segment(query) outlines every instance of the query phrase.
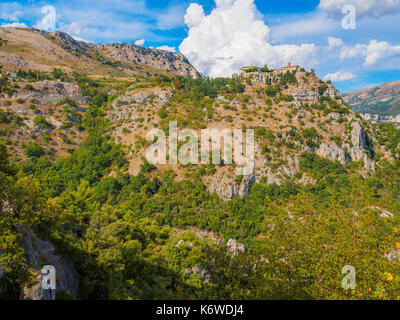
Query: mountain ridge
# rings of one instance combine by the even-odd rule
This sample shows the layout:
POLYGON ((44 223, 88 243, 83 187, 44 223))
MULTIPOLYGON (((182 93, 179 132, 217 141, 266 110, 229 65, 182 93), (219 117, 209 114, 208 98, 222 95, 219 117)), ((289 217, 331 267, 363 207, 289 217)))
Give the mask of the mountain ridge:
POLYGON ((391 116, 396 116, 400 115, 400 80, 397 80, 372 87, 343 94, 343 96, 348 103, 358 112, 388 117, 391 116))
POLYGON ((142 47, 132 44, 103 44, 99 45, 77 40, 65 32, 59 31, 50 32, 32 28, 18 28, 0 27, 0 38, 8 41, 8 45, 1 50, 0 61, 6 71, 26 70, 31 69, 42 71, 50 71, 55 68, 60 68, 66 71, 84 71, 101 75, 111 74, 115 76, 130 76, 134 75, 145 76, 168 74, 177 74, 197 78, 202 76, 181 53, 142 47))

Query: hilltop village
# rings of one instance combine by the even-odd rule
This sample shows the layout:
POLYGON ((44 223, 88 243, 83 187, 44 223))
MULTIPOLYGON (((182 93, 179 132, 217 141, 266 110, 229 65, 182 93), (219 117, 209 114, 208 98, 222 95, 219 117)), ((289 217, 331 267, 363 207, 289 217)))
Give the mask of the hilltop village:
POLYGON ((297 65, 292 65, 289 61, 288 65, 280 69, 269 69, 268 67, 246 66, 240 69, 240 77, 247 79, 249 85, 258 86, 273 85, 279 83, 282 78, 286 78, 288 83, 291 84, 297 83, 296 87, 291 89, 290 93, 296 101, 308 101, 313 102, 320 101, 321 96, 329 96, 333 98, 339 97, 340 93, 334 86, 334 85, 328 81, 321 92, 319 89, 322 83, 320 79, 316 77, 314 69, 309 71, 297 65))

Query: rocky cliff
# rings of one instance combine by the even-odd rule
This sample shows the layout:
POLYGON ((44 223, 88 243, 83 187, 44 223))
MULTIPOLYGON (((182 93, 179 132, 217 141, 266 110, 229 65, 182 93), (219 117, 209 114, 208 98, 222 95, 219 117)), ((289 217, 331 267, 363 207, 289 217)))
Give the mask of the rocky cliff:
POLYGON ((21 247, 25 250, 28 265, 32 268, 36 278, 36 281, 21 288, 20 300, 53 300, 57 298, 57 294, 67 295, 73 298, 77 298, 79 285, 79 281, 77 273, 74 266, 58 255, 55 254, 55 248, 53 244, 38 238, 31 230, 25 229, 21 229, 23 236, 20 242, 21 247), (42 269, 46 264, 54 267, 56 271, 56 291, 55 293, 50 290, 44 290, 41 284, 41 273, 42 269))

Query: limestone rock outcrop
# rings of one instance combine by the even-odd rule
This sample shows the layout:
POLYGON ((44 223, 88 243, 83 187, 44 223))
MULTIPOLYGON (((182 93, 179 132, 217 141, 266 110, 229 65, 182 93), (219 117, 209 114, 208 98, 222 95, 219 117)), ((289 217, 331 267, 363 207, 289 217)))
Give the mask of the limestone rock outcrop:
POLYGON ((350 139, 351 139, 351 145, 348 143, 343 143, 340 147, 333 141, 328 144, 323 142, 319 147, 316 152, 320 156, 326 158, 332 161, 338 161, 342 163, 342 164, 346 164, 352 161, 356 162, 363 159, 364 164, 364 168, 368 171, 375 171, 375 165, 374 161, 370 157, 373 153, 372 148, 366 137, 363 129, 359 122, 354 122, 352 127, 350 139))
POLYGON ((233 239, 229 239, 227 243, 228 250, 231 254, 235 255, 241 252, 246 252, 247 250, 247 249, 243 244, 239 243, 235 240, 233 239))
POLYGON ((194 266, 196 267, 191 267, 184 270, 185 277, 188 278, 193 274, 198 276, 200 279, 201 280, 206 283, 210 281, 210 274, 207 270, 200 266, 194 266))
POLYGON ((45 80, 31 83, 33 90, 24 90, 15 92, 13 96, 17 99, 23 99, 28 100, 33 99, 37 100, 37 104, 52 104, 56 103, 65 98, 69 98, 77 102, 82 104, 87 103, 87 99, 83 98, 80 88, 76 85, 71 83, 45 80))
POLYGON ((51 290, 43 290, 41 283, 41 271, 44 265, 50 265, 54 267, 56 271, 56 293, 66 293, 76 298, 78 294, 79 282, 77 273, 73 265, 54 253, 55 249, 53 244, 38 237, 30 230, 21 227, 21 229, 23 236, 20 242, 21 247, 25 250, 27 261, 34 271, 36 276, 36 280, 34 283, 21 288, 20 296, 21 300, 50 300, 53 298, 51 290))
POLYGON ((242 180, 239 185, 232 177, 227 177, 224 173, 220 173, 213 177, 208 189, 212 193, 216 193, 221 199, 226 200, 230 200, 236 197, 240 197, 245 198, 249 193, 251 188, 256 182, 256 176, 254 173, 250 175, 243 176, 242 180))

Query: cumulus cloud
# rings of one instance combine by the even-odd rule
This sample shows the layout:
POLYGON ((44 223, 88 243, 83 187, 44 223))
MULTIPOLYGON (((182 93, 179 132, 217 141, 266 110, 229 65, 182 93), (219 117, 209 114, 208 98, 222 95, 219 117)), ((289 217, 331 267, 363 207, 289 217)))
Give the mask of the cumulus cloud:
POLYGON ((342 14, 341 10, 344 6, 349 5, 353 5, 356 9, 357 17, 371 16, 377 18, 385 15, 392 14, 400 13, 400 0, 321 0, 318 8, 327 11, 334 16, 338 16, 342 14))
MULTIPOLYGON (((167 33, 159 33, 158 30, 167 30, 179 27, 184 27, 184 17, 185 8, 182 4, 167 6, 164 4, 160 5, 148 4, 148 1, 142 0, 104 0, 100 1, 96 0, 70 0, 66 1, 56 0, 51 2, 57 11, 56 22, 56 26, 58 30, 98 43, 115 42, 130 42, 134 39, 139 39, 143 38, 154 42, 163 43, 173 40, 176 40, 175 36, 171 38, 167 33)), ((37 1, 29 0, 29 4, 21 5, 4 5, 0 0, 0 15, 4 12, 11 13, 18 11, 23 11, 23 20, 29 26, 33 26, 47 30, 53 30, 53 28, 49 28, 50 23, 43 23, 43 18, 49 14, 41 12, 43 3, 37 1)))
POLYGON ((135 41, 135 45, 142 46, 144 45, 145 41, 144 39, 140 39, 140 40, 135 41))
POLYGON ((202 6, 196 3, 192 3, 188 8, 185 16, 184 17, 185 24, 190 28, 191 28, 198 25, 203 21, 205 17, 204 10, 202 6))
POLYGON ((324 76, 323 79, 324 81, 330 80, 335 82, 339 82, 351 80, 356 78, 357 76, 351 72, 339 71, 335 73, 330 73, 324 76))
POLYGON ((174 47, 172 47, 164 45, 164 46, 157 47, 156 49, 161 50, 173 52, 176 52, 176 48, 174 47))
POLYGON ((21 19, 21 18, 24 14, 24 8, 20 3, 16 2, 9 2, 3 1, 0 5, 0 19, 12 22, 16 22, 21 19))
POLYGON ((1 24, 1 27, 13 27, 18 28, 16 27, 23 28, 27 28, 27 25, 24 23, 16 22, 12 22, 14 23, 5 23, 1 24))
POLYGON ((329 37, 328 39, 329 49, 333 49, 337 47, 342 47, 344 44, 342 39, 333 37, 329 37))
POLYGON ((400 57, 400 45, 392 45, 385 41, 372 40, 367 44, 358 44, 354 46, 348 46, 342 45, 340 52, 340 59, 343 60, 347 59, 360 58, 364 59, 363 65, 368 67, 376 65, 378 62, 383 63, 388 62, 384 60, 393 59, 398 62, 391 65, 399 67, 400 57))
POLYGON ((318 50, 314 44, 292 45, 271 45, 270 40, 270 28, 263 22, 263 17, 256 7, 253 0, 215 0, 216 6, 209 15, 205 15, 203 7, 197 4, 191 4, 187 10, 184 18, 189 29, 187 38, 183 40, 179 48, 181 52, 185 55, 198 70, 213 77, 224 76, 229 76, 236 72, 245 65, 262 65, 266 64, 271 67, 280 67, 288 62, 300 64, 308 67, 317 64, 316 54, 318 50))
POLYGON ((14 21, 18 21, 23 14, 23 12, 18 10, 17 11, 9 12, 3 12, 0 14, 0 18, 4 20, 14 21))

